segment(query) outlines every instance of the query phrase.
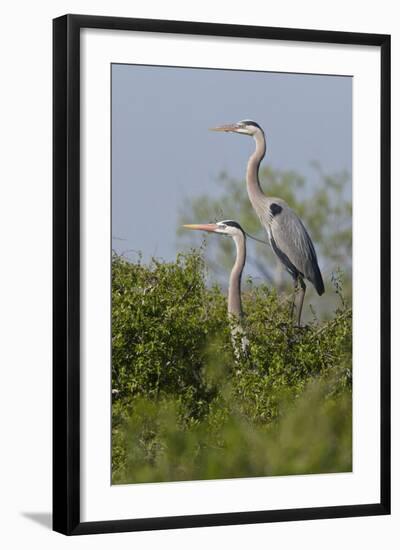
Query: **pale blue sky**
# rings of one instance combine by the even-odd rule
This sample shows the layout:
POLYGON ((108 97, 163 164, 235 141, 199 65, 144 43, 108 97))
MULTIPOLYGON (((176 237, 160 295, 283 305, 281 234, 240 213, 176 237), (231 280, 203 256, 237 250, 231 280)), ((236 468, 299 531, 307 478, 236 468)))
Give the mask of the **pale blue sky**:
MULTIPOLYGON (((174 259, 177 249, 176 231, 179 206, 184 198, 206 193, 216 196, 219 191, 216 180, 223 170, 237 178, 244 178, 247 159, 254 146, 253 140, 243 136, 208 132, 209 127, 246 118, 256 120, 264 129, 267 139, 267 154, 264 161, 274 168, 294 170, 305 176, 308 186, 314 185, 316 175, 310 163, 317 160, 326 173, 346 170, 351 174, 352 162, 352 81, 349 77, 160 67, 113 64, 112 69, 112 180, 113 248, 120 252, 131 250, 142 251, 146 261, 153 255, 169 260, 174 259)), ((210 220, 187 220, 197 222, 210 220)))

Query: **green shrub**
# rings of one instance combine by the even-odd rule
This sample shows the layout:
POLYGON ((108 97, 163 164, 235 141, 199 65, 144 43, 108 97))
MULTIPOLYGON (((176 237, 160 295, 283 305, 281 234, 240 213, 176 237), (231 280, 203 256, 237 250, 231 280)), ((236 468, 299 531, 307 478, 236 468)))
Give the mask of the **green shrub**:
POLYGON ((178 255, 176 263, 153 261, 150 265, 131 263, 114 254, 112 265, 112 358, 113 426, 112 447, 113 483, 123 483, 279 475, 347 471, 351 468, 351 311, 341 298, 334 318, 322 325, 316 319, 304 328, 296 329, 291 323, 288 303, 266 286, 247 285, 243 298, 246 315, 243 327, 249 341, 249 354, 237 359, 233 352, 225 295, 218 287, 207 287, 204 261, 200 252, 178 255))

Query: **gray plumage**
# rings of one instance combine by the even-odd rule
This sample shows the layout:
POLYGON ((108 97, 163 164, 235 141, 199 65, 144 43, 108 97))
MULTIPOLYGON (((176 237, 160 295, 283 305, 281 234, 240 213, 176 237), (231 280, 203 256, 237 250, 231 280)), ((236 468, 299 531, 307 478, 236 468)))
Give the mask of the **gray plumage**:
POLYGON ((262 191, 259 180, 259 166, 265 155, 266 147, 264 132, 258 124, 249 120, 245 120, 238 123, 218 127, 213 129, 217 131, 232 132, 252 136, 256 144, 255 150, 249 159, 247 166, 246 180, 248 195, 252 205, 262 224, 267 232, 271 246, 276 255, 293 278, 295 289, 292 311, 294 310, 296 296, 298 292, 297 311, 297 323, 300 325, 302 307, 306 288, 304 279, 310 280, 320 296, 324 293, 324 284, 318 264, 317 256, 311 239, 305 227, 299 217, 282 199, 267 197, 262 191))
POLYGON ((318 263, 317 257, 313 243, 305 227, 300 219, 297 215, 282 199, 266 197, 266 206, 269 210, 260 220, 266 227, 271 246, 273 250, 293 278, 300 276, 312 282, 318 294, 321 295, 324 293, 324 286, 318 263), (282 208, 280 212, 273 214, 271 209, 275 204, 282 208))

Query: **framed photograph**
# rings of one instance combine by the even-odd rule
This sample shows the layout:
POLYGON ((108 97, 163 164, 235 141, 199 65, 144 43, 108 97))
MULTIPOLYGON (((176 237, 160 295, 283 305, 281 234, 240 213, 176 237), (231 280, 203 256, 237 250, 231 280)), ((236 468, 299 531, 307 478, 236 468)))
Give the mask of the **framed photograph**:
POLYGON ((68 535, 390 514, 390 37, 386 35, 75 15, 54 19, 54 409, 53 528, 68 535))

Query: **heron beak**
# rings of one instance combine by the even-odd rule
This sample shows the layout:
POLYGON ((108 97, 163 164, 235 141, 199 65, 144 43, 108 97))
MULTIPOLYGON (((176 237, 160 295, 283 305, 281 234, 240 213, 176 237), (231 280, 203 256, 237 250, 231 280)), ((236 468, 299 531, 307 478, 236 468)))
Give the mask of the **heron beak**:
POLYGON ((209 129, 210 131, 225 132, 233 132, 237 131, 238 127, 239 126, 235 123, 236 124, 231 124, 223 125, 215 127, 209 129))
POLYGON ((183 227, 194 230, 200 230, 210 232, 214 232, 218 229, 218 225, 216 224, 211 223, 209 224, 191 224, 183 225, 183 227))

